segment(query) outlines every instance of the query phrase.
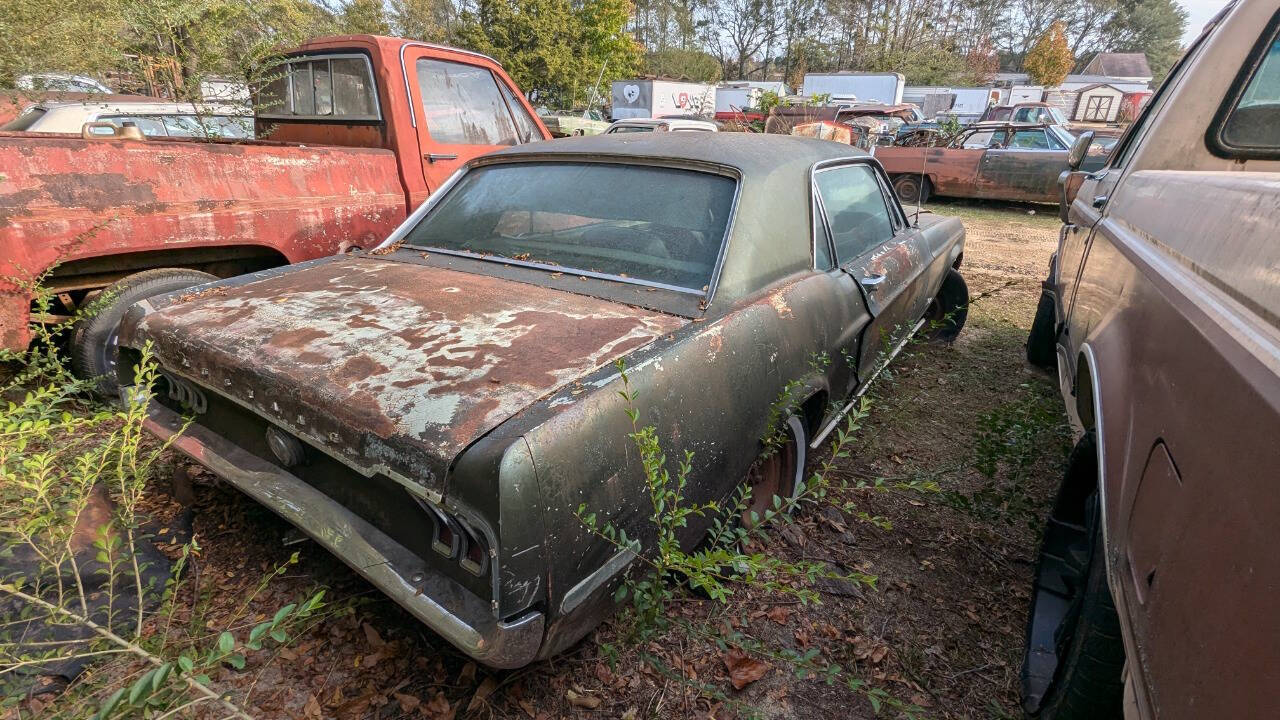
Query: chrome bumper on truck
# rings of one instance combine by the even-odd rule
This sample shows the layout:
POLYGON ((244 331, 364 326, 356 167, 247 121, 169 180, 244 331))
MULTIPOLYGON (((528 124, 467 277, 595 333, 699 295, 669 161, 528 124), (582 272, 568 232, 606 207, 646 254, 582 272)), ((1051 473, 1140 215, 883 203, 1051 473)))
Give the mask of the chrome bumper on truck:
POLYGON ((171 445, 310 536, 429 627, 476 660, 496 668, 518 668, 534 660, 542 643, 545 621, 542 612, 532 611, 508 623, 496 618, 486 602, 456 582, 431 570, 422 560, 374 526, 287 471, 243 449, 196 423, 183 430, 184 419, 176 413, 152 400, 148 409, 147 430, 166 440, 181 432, 171 445))

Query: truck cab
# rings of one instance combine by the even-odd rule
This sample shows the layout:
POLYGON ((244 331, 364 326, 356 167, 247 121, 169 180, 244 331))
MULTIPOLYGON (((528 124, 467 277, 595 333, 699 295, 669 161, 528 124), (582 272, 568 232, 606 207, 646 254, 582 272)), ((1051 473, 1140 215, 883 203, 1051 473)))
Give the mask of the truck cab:
MULTIPOLYGON (((1046 525, 1032 596, 1022 679, 1024 713, 1032 718, 1238 718, 1274 716, 1274 691, 1280 684, 1280 568, 1275 549, 1280 543, 1280 443, 1280 242, 1280 1, 1242 0, 1230 4, 1196 39, 1099 171, 1064 173, 1061 179, 1063 227, 1028 342, 1028 360, 1057 371, 1065 409, 1078 438, 1046 525)), ((1075 170, 1085 153, 1078 143, 1069 162, 1075 170)))

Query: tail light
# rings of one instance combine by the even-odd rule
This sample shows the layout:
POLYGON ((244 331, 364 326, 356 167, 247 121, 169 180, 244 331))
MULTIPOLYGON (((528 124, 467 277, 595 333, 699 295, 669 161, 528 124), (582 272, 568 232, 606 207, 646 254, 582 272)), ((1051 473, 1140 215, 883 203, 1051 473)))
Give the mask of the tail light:
POLYGON ((462 568, 477 576, 484 576, 489 566, 490 550, 484 535, 471 527, 468 523, 432 505, 419 501, 432 517, 434 522, 432 542, 432 549, 443 556, 457 561, 462 568))

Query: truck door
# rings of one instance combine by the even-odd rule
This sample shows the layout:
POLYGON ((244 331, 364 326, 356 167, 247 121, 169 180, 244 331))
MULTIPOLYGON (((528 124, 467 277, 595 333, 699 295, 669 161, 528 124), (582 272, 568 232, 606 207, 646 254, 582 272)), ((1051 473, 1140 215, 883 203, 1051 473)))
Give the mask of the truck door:
POLYGON ((984 197, 1049 202, 1058 198, 1057 176, 1066 169, 1067 150, 1056 148, 1054 142, 1042 127, 1011 131, 1003 147, 993 147, 984 154, 978 172, 978 186, 984 197))
POLYGON ((504 147, 542 139, 541 131, 515 91, 477 57, 475 62, 468 62, 465 55, 442 57, 439 49, 411 46, 405 52, 405 69, 408 75, 424 179, 432 193, 464 163, 476 156, 504 147))
POLYGON ((867 382, 876 368, 908 333, 923 314, 927 301, 925 283, 915 281, 926 269, 929 256, 919 230, 909 227, 888 192, 888 186, 873 166, 863 161, 823 168, 815 173, 815 184, 839 265, 858 283, 872 317, 861 339, 857 362, 857 382, 867 382))

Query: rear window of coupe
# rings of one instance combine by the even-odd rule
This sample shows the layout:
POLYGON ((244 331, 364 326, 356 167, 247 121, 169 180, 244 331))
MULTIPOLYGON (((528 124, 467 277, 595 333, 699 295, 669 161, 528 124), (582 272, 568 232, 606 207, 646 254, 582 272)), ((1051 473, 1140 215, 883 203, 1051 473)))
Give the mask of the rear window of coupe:
POLYGON ((728 226, 736 188, 735 179, 708 172, 662 167, 585 162, 532 162, 484 166, 469 171, 406 236, 407 245, 476 254, 595 273, 701 293, 710 283, 728 226))

